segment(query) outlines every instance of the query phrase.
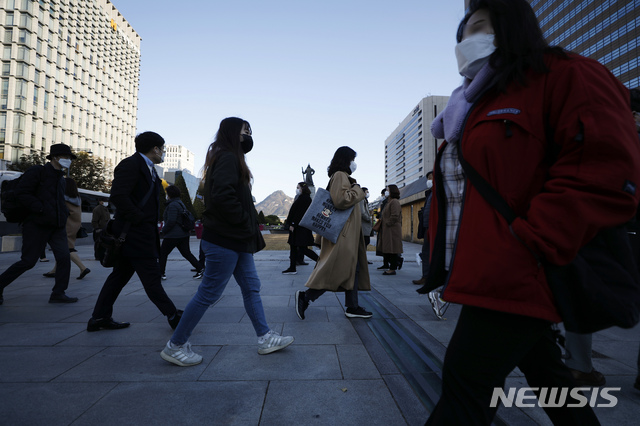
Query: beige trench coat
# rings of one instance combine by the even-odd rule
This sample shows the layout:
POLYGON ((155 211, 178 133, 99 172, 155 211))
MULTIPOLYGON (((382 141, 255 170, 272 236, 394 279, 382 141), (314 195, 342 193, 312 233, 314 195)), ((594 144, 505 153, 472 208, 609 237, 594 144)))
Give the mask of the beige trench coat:
POLYGON ((390 198, 381 215, 382 225, 382 233, 380 250, 385 254, 396 254, 403 253, 402 236, 402 213, 400 204, 398 200, 393 198, 390 198))
POLYGON ((365 245, 361 225, 360 201, 366 197, 359 185, 351 186, 356 182, 343 172, 336 172, 331 178, 329 185, 331 198, 337 209, 346 209, 355 206, 335 244, 323 238, 321 240, 321 250, 317 264, 305 286, 313 289, 335 291, 353 290, 355 278, 356 265, 359 265, 358 291, 366 291, 371 289, 365 245))

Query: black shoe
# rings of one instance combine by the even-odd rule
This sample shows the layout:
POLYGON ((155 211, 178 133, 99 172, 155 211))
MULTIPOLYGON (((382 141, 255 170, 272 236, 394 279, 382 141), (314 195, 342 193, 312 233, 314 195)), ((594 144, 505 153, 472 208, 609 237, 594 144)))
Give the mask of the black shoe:
POLYGON ((366 262, 369 264, 373 264, 373 262, 371 261, 366 262))
POLYGON ((286 269, 288 270, 282 271, 282 274, 291 275, 297 274, 297 271, 294 269, 290 268, 286 269))
POLYGON ((86 275, 90 273, 91 271, 89 268, 85 268, 77 278, 78 280, 83 279, 86 275))
POLYGON ((90 332, 98 331, 102 329, 113 330, 126 328, 130 326, 130 323, 126 322, 115 322, 112 318, 106 319, 95 319, 91 318, 88 323, 87 327, 87 331, 90 332))
POLYGON ((192 277, 195 279, 199 279, 203 277, 203 275, 204 271, 203 270, 196 272, 196 274, 192 277))
POLYGON ((43 276, 46 277, 51 278, 55 278, 55 273, 47 272, 49 273, 44 273, 43 276))
POLYGON ((309 302, 306 300, 306 296, 305 292, 298 290, 300 291, 296 291, 295 298, 295 303, 296 313, 298 317, 302 320, 306 319, 304 313, 309 306, 309 302))
POLYGON ((387 270, 389 271, 385 271, 381 274, 384 275, 396 275, 396 271, 394 270, 387 270))
POLYGON ((590 373, 586 373, 578 370, 569 369, 574 377, 575 381, 578 386, 599 387, 606 385, 606 379, 603 374, 593 369, 590 373))
POLYGON ((70 297, 66 295, 61 295, 63 296, 51 296, 49 300, 49 303, 74 303, 78 301, 78 298, 74 297, 70 297))
POLYGON ((349 308, 345 311, 345 315, 349 318, 371 318, 373 314, 372 313, 367 311, 363 308, 362 307, 358 307, 356 308, 349 308))
POLYGON ((301 262, 297 262, 297 265, 305 266, 309 264, 309 263, 303 261, 301 262))
POLYGON ((172 329, 175 330, 182 316, 183 312, 182 310, 177 310, 173 317, 169 318, 168 317, 168 322, 172 329))
POLYGON ((404 262, 404 258, 402 257, 401 256, 398 260, 398 264, 397 269, 399 270, 401 269, 404 262))
POLYGON ((385 269, 389 269, 390 267, 389 265, 385 265, 383 264, 382 266, 377 268, 379 270, 385 269))

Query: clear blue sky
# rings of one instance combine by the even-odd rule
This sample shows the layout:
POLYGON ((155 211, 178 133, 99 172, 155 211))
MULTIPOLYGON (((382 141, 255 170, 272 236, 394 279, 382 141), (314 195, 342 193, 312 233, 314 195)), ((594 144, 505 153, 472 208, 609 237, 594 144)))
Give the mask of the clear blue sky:
POLYGON ((454 55, 455 33, 464 8, 464 0, 328 0, 311 2, 296 0, 211 0, 199 0, 183 3, 165 0, 111 0, 116 7, 142 38, 141 46, 142 58, 138 110, 137 132, 151 130, 160 133, 169 144, 183 145, 195 153, 197 174, 203 164, 205 155, 221 120, 229 116, 239 116, 251 122, 255 146, 246 158, 254 176, 253 193, 258 203, 278 189, 293 197, 297 181, 302 180, 301 168, 309 163, 316 171, 314 180, 316 187, 328 184, 326 169, 335 150, 346 144, 356 151, 358 168, 353 176, 363 186, 369 187, 373 201, 384 186, 384 141, 419 101, 427 95, 449 95, 461 82, 454 55))

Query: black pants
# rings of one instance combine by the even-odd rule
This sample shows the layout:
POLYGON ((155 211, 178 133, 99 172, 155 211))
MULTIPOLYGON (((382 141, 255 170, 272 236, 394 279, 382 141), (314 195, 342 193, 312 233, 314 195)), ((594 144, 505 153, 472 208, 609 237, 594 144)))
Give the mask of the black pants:
POLYGON ((317 261, 319 257, 315 252, 307 247, 300 246, 290 245, 290 269, 296 270, 296 264, 304 260, 305 255, 314 261, 318 262, 317 261))
MULTIPOLYGON (((494 388, 503 388, 507 375, 518 366, 526 377, 529 387, 535 388, 546 387, 574 387, 575 383, 570 372, 561 360, 561 351, 557 345, 549 322, 539 319, 478 308, 464 305, 462 309, 456 328, 446 352, 442 378, 442 395, 426 425, 490 425, 498 408, 490 408, 494 388)), ((579 402, 567 395, 565 407, 544 408, 551 421, 557 425, 587 425, 600 424, 588 403, 583 407, 567 408, 566 404, 579 402)))
POLYGON ((389 269, 392 270, 397 270, 399 254, 386 254, 386 252, 383 256, 384 261, 384 265, 389 265, 389 269))
POLYGON ((95 319, 107 319, 112 317, 113 305, 123 288, 129 281, 135 272, 138 276, 149 299, 156 305, 163 315, 167 316, 171 316, 176 313, 176 307, 166 293, 161 283, 161 276, 159 264, 157 258, 133 258, 121 257, 116 263, 111 274, 107 278, 98 297, 92 316, 95 319))
POLYGON ((52 296, 56 297, 64 295, 69 283, 70 271, 70 257, 65 227, 57 228, 45 227, 29 221, 23 224, 23 239, 21 260, 10 266, 5 272, 0 275, 0 294, 2 294, 2 290, 26 271, 34 267, 45 250, 47 242, 52 249, 56 263, 55 285, 52 289, 52 296))
POLYGON ((199 271, 203 268, 200 263, 190 251, 189 236, 181 238, 164 238, 161 246, 160 261, 160 270, 163 275, 166 271, 166 264, 168 256, 172 251, 173 249, 177 247, 181 255, 190 262, 193 267, 199 271))
MULTIPOLYGON (((359 268, 359 263, 356 267, 355 278, 353 289, 345 291, 345 306, 348 308, 356 308, 359 306, 358 297, 358 290, 359 268)), ((328 290, 309 289, 304 292, 307 301, 312 302, 316 300, 328 290)))
POLYGON ((102 260, 104 256, 106 250, 99 242, 99 236, 102 231, 101 229, 94 229, 93 233, 94 249, 94 258, 97 260, 102 260))
POLYGON ((428 239, 426 235, 422 246, 422 250, 420 254, 420 257, 422 261, 422 277, 427 278, 430 268, 430 244, 428 239))

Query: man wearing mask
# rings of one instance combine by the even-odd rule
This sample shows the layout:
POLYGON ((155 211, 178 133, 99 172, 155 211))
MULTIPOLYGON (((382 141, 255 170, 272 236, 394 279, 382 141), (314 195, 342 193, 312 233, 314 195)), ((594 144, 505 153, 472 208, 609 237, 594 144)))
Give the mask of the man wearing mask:
POLYGON ((3 301, 2 290, 26 271, 32 268, 37 262, 48 243, 52 250, 57 264, 55 276, 55 283, 48 303, 72 303, 77 302, 78 298, 66 296, 65 292, 69 284, 70 268, 70 256, 67 242, 66 223, 69 213, 65 203, 65 183, 63 169, 69 169, 72 159, 77 158, 71 151, 70 147, 64 144, 55 144, 50 146, 50 153, 46 158, 50 161, 44 165, 35 165, 28 169, 22 176, 16 190, 16 195, 21 204, 30 212, 24 219, 22 232, 23 242, 21 259, 9 267, 5 272, 0 275, 0 305, 3 301))
POLYGON ((101 260, 104 256, 105 249, 99 244, 99 235, 106 225, 110 218, 110 213, 108 209, 108 199, 100 199, 97 206, 94 209, 92 213, 92 220, 94 247, 94 258, 97 260, 101 260))
POLYGON ((136 153, 120 162, 115 169, 110 198, 116 210, 111 232, 118 236, 126 235, 121 247, 121 254, 116 261, 113 271, 107 278, 99 295, 91 318, 88 323, 87 331, 91 332, 103 329, 119 329, 129 327, 129 322, 115 322, 112 317, 113 305, 124 286, 128 283, 135 272, 138 276, 149 298, 167 318, 170 326, 175 329, 183 312, 177 309, 162 287, 160 266, 158 262, 160 251, 159 233, 157 228, 159 205, 160 179, 153 165, 163 162, 165 150, 165 141, 159 134, 152 132, 144 132, 135 137, 136 153))
MULTIPOLYGON (((370 212, 368 200, 369 196, 369 192, 368 188, 364 187, 362 189, 365 193, 365 199, 362 200, 360 206, 361 210, 362 222, 362 230, 364 238, 365 247, 370 244, 370 237, 372 230, 372 217, 370 212)), ((369 265, 373 262, 368 261, 369 265)))

